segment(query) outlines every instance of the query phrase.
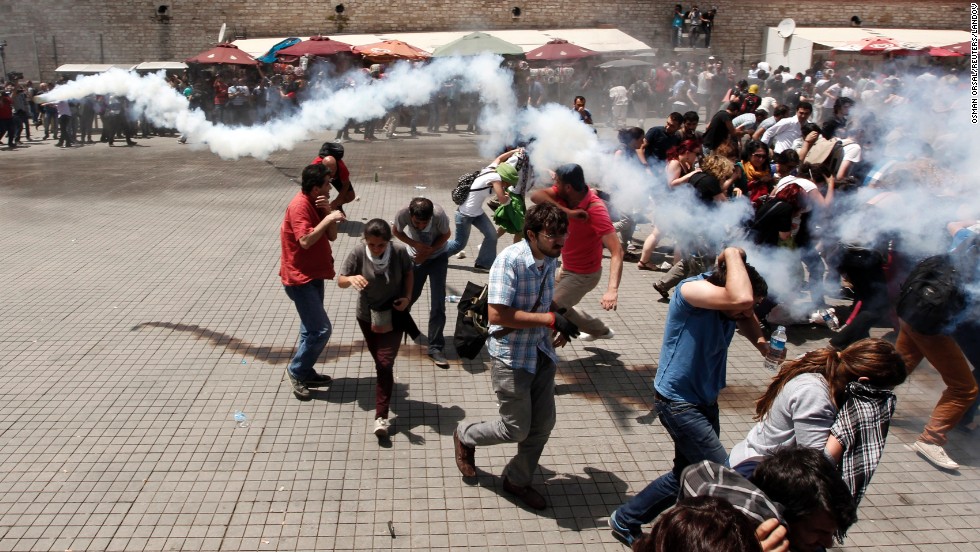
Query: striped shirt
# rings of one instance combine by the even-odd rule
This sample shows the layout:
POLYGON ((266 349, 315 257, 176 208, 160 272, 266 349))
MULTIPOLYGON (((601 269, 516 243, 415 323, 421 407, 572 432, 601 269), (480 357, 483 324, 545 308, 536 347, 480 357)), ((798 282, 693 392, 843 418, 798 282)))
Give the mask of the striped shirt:
MULTIPOLYGON (((545 257, 543 266, 539 269, 526 239, 508 247, 498 255, 491 268, 488 287, 488 304, 502 305, 530 313, 537 301, 538 305, 532 312, 549 312, 553 297, 556 259, 545 257)), ((499 360, 512 369, 521 369, 533 374, 536 370, 539 352, 546 355, 554 362, 558 361, 551 339, 551 331, 546 327, 539 327, 515 330, 499 338, 492 335, 505 327, 491 324, 488 350, 491 356, 499 360)))

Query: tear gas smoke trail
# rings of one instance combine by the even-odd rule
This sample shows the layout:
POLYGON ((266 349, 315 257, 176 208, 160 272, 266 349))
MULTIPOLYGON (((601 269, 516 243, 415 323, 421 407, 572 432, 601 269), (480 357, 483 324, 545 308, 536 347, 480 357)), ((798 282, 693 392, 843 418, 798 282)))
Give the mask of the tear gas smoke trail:
POLYGON ((425 105, 446 80, 458 79, 462 92, 478 92, 486 107, 480 122, 493 138, 483 143, 487 153, 502 146, 502 140, 514 117, 516 102, 511 91, 512 73, 500 67, 499 56, 484 55, 470 58, 440 58, 422 67, 414 67, 406 63, 396 63, 382 80, 373 80, 356 71, 341 78, 353 80, 356 86, 333 89, 332 83, 315 83, 313 97, 303 102, 297 112, 260 125, 245 127, 233 127, 209 122, 200 110, 190 110, 183 96, 167 84, 161 73, 141 77, 134 73, 114 69, 102 74, 85 77, 58 87, 38 99, 38 103, 83 98, 88 95, 113 94, 126 97, 132 101, 132 117, 144 115, 155 125, 176 129, 188 136, 191 142, 200 142, 222 158, 233 159, 248 156, 263 159, 276 150, 291 148, 314 133, 342 127, 348 119, 361 122, 384 116, 387 111, 395 107, 425 105))

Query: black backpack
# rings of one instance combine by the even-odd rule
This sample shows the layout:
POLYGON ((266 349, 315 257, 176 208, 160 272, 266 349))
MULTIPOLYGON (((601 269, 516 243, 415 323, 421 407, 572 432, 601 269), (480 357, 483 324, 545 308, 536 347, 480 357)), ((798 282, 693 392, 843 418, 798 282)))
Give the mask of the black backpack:
POLYGON ((479 177, 490 172, 489 170, 482 169, 471 173, 467 173, 459 177, 457 185, 454 188, 451 193, 452 200, 457 205, 462 205, 466 200, 471 191, 471 187, 475 180, 479 177))
POLYGON ((961 278, 950 255, 938 255, 924 259, 916 264, 902 286, 896 310, 901 319, 907 323, 914 331, 926 335, 935 335, 943 333, 966 306, 966 297, 962 290, 961 278))
POLYGON ((468 282, 457 306, 459 313, 456 324, 453 339, 455 348, 458 355, 463 358, 474 359, 480 354, 489 336, 488 304, 487 302, 488 286, 468 282))

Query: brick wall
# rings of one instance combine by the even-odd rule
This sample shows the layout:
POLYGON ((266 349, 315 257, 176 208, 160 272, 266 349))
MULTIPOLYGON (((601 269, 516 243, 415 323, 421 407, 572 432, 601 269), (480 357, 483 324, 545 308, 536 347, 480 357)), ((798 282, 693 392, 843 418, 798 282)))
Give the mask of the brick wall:
MULTIPOLYGON (((230 37, 236 28, 247 29, 248 37, 400 31, 425 31, 614 26, 657 48, 668 44, 668 26, 674 2, 625 0, 601 2, 578 0, 511 0, 505 3, 480 0, 327 0, 285 0, 268 2, 255 0, 37 0, 0 0, 0 38, 8 41, 6 64, 8 70, 21 70, 28 76, 51 78, 55 66, 66 63, 119 63, 183 59, 207 48, 215 41, 222 22, 228 24, 230 37), (170 19, 162 22, 155 16, 159 5, 168 5, 170 19), (511 16, 513 6, 523 10, 519 19, 511 16), (346 9, 339 17, 333 7, 342 3, 346 9)), ((800 26, 848 26, 852 15, 858 15, 868 27, 946 28, 969 29, 968 3, 959 2, 910 0, 874 1, 809 1, 777 0, 759 5, 753 13, 744 9, 744 2, 717 0, 704 3, 719 7, 712 45, 713 52, 734 57, 761 52, 764 28, 792 16, 800 26)))

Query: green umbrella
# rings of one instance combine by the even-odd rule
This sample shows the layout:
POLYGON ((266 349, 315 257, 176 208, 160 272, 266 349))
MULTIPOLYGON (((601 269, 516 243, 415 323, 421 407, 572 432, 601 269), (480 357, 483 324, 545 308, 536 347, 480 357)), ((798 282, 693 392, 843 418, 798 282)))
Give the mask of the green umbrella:
POLYGON ((493 53, 503 55, 523 56, 524 52, 522 48, 516 45, 482 32, 474 32, 435 49, 432 53, 432 57, 466 56, 484 53, 493 53))

